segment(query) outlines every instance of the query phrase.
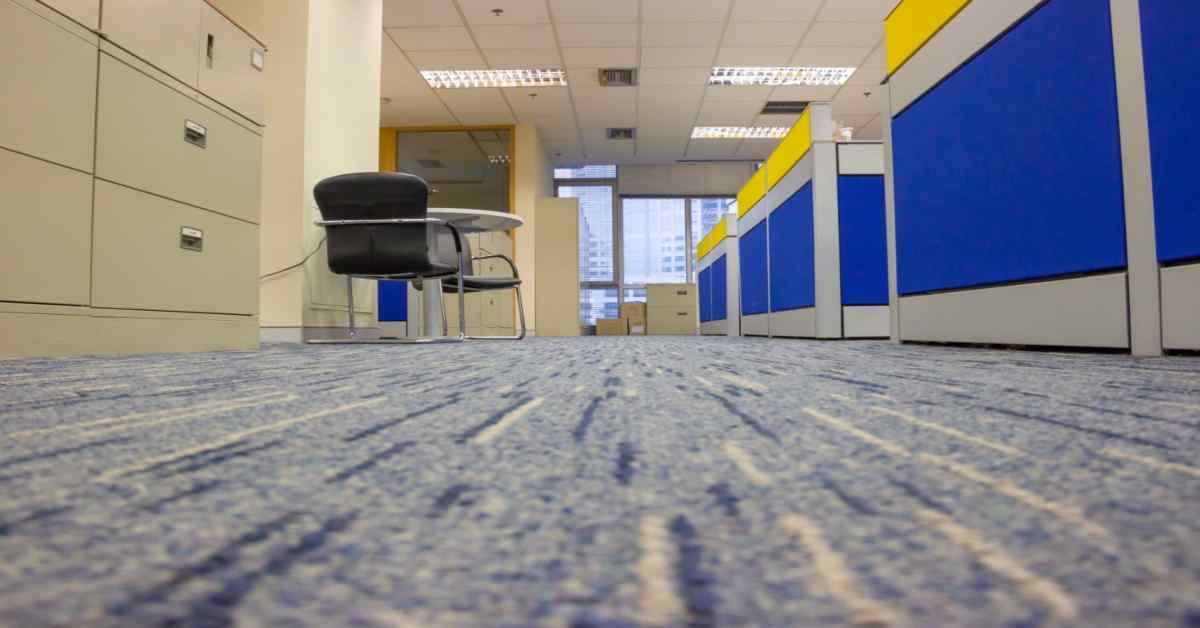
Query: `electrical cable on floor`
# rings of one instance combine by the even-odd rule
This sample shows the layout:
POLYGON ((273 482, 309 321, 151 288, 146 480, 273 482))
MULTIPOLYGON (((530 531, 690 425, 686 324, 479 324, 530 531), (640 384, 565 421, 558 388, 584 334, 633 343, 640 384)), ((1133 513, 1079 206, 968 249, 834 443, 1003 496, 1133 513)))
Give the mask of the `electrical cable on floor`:
POLYGON ((325 243, 328 236, 324 236, 315 248, 299 262, 285 268, 265 274, 259 277, 260 281, 264 280, 271 277, 285 273, 298 268, 303 265, 317 253, 325 243))

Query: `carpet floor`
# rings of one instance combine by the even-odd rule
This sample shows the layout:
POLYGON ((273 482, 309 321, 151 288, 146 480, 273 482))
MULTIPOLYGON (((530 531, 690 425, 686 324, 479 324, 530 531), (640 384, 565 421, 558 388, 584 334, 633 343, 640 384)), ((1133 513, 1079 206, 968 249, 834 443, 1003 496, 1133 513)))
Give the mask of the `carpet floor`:
POLYGON ((1200 615, 1200 359, 1139 359, 1110 355, 1037 353, 787 340, 603 337, 441 346, 268 346, 256 352, 0 362, 0 626, 606 626, 1198 626, 1200 615))

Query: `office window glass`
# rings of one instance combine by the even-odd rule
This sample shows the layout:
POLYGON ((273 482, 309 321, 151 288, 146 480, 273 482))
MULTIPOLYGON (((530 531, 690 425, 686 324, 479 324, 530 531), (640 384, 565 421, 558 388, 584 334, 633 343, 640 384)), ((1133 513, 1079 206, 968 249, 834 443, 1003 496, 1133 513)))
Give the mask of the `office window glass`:
POLYGON ((589 185, 581 186, 561 185, 558 189, 558 196, 578 198, 580 203, 579 238, 580 270, 582 282, 615 282, 614 269, 613 190, 612 185, 589 185))
MULTIPOLYGON (((732 212, 736 214, 737 206, 735 198, 693 198, 689 200, 692 239, 690 253, 693 257, 692 268, 696 269, 698 261, 695 257, 700 242, 716 225, 724 215, 732 212)), ((696 275, 693 271, 692 282, 696 280, 696 275)))
POLYGON ((626 288, 624 291, 624 302, 628 303, 631 302, 646 302, 646 288, 626 288))
POLYGON ((625 198, 622 205, 622 265, 625 284, 640 285, 651 283, 682 283, 687 281, 687 263, 688 247, 685 218, 685 200, 680 198, 625 198))
POLYGON ((597 318, 619 318, 618 292, 617 288, 583 288, 581 292, 580 320, 583 325, 595 326, 597 318))
POLYGON ((577 168, 555 168, 554 173, 554 179, 615 179, 617 175, 617 169, 616 165, 587 165, 577 168))

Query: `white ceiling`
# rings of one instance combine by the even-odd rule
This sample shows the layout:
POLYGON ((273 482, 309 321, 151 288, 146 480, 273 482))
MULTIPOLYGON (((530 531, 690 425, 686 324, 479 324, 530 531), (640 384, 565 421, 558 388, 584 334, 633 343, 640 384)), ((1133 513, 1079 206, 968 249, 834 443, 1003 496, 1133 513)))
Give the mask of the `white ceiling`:
POLYGON ((897 0, 384 0, 383 96, 391 100, 381 108, 383 126, 530 123, 539 129, 544 146, 557 163, 666 164, 682 159, 763 159, 776 145, 772 140, 690 140, 692 126, 790 125, 796 116, 770 116, 759 113, 767 100, 832 101, 837 121, 856 128, 856 139, 880 138, 879 101, 872 94, 885 75, 882 21, 897 0), (713 65, 742 66, 803 65, 857 67, 858 71, 843 87, 713 87, 705 84, 713 65), (430 89, 418 73, 420 69, 567 68, 568 88, 430 89), (603 89, 597 82, 598 67, 638 67, 639 86, 603 89), (639 129, 636 141, 607 141, 606 127, 634 126, 639 129))

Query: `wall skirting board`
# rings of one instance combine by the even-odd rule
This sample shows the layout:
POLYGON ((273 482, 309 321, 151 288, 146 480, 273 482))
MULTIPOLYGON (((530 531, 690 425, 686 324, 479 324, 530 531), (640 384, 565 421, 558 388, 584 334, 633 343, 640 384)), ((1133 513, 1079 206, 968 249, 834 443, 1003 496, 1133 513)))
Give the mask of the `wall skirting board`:
POLYGON ((902 297, 899 301, 900 333, 904 341, 953 342, 1111 348, 1129 348, 1126 272, 902 297))
POLYGON ((1165 348, 1180 350, 1200 350, 1200 326, 1197 322, 1200 317, 1200 263, 1167 267, 1161 270, 1161 280, 1163 304, 1163 331, 1165 348))
POLYGON ((817 337, 818 333, 817 321, 818 313, 815 307, 770 313, 770 336, 775 337, 812 338, 817 337))
POLYGON ((843 320, 844 334, 846 338, 888 338, 890 333, 890 309, 888 305, 881 305, 877 306, 847 306, 843 308, 843 320))

